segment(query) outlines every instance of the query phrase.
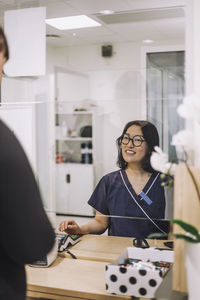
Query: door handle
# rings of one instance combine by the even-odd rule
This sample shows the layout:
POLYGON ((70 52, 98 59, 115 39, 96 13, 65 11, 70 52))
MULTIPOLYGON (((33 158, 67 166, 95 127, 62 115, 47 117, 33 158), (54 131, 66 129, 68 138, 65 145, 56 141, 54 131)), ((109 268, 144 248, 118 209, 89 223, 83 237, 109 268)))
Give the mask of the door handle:
POLYGON ((66 174, 66 182, 69 183, 70 183, 71 179, 70 174, 66 174))

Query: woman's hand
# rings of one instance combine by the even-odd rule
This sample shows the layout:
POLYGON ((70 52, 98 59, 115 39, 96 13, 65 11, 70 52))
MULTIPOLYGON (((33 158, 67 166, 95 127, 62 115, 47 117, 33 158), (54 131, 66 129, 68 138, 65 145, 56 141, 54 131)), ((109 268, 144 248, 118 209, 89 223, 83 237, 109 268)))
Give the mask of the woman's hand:
POLYGON ((77 223, 72 219, 71 220, 67 220, 60 223, 59 228, 59 230, 63 232, 63 231, 69 234, 81 234, 81 229, 77 223))
POLYGON ((96 210, 96 215, 92 220, 85 224, 81 226, 78 225, 73 219, 64 221, 60 223, 59 230, 63 232, 63 231, 69 234, 78 234, 82 235, 87 234, 102 234, 108 228, 109 224, 109 217, 104 215, 97 211, 96 210))

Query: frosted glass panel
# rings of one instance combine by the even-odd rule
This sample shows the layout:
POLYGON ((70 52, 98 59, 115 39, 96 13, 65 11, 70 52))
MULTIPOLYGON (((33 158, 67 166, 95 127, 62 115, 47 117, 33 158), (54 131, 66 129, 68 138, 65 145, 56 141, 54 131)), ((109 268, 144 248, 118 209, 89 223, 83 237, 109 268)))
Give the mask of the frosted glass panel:
POLYGON ((57 75, 57 84, 58 100, 61 101, 67 101, 72 102, 81 101, 89 98, 89 79, 87 75, 83 73, 79 72, 75 72, 62 70, 58 70, 57 75))
POLYGON ((35 147, 34 149, 35 144, 34 137, 35 139, 34 120, 34 107, 30 105, 6 105, 1 104, 0 111, 0 117, 6 124, 14 133, 22 145, 31 164, 34 170, 35 170, 36 166, 35 155, 35 147))

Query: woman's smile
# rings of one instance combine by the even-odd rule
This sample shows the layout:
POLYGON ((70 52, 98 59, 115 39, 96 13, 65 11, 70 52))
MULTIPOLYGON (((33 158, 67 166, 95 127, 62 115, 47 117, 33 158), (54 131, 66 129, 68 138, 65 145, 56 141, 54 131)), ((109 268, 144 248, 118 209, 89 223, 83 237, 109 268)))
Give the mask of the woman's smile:
POLYGON ((137 153, 135 151, 128 149, 124 151, 126 152, 125 153, 129 155, 135 155, 137 153))

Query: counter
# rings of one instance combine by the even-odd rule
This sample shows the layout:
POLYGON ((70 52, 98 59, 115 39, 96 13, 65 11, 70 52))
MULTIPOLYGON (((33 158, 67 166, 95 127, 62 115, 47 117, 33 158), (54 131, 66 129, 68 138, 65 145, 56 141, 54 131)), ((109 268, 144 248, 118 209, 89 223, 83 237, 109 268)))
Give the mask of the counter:
MULTIPOLYGON (((107 300, 111 299, 115 300, 130 299, 132 297, 108 294, 105 288, 105 267, 107 263, 114 260, 128 247, 133 245, 133 238, 115 237, 100 235, 86 235, 81 237, 81 241, 69 249, 78 259, 73 259, 66 252, 59 254, 55 262, 49 268, 37 268, 26 266, 27 282, 27 296, 30 297, 61 300, 70 299, 82 299, 107 300)), ((163 241, 156 241, 156 245, 154 240, 148 240, 151 246, 159 246, 163 246, 163 241)))
MULTIPOLYGON (((88 234, 90 235, 85 235, 81 237, 81 241, 73 246, 70 250, 77 258, 81 259, 85 259, 98 261, 111 262, 117 258, 127 247, 133 247, 133 238, 123 237, 112 236, 100 235, 96 235, 88 234)), ((148 240, 149 245, 152 247, 165 247, 162 240, 148 240)), ((64 251, 61 255, 65 257, 69 257, 71 256, 64 251)))

